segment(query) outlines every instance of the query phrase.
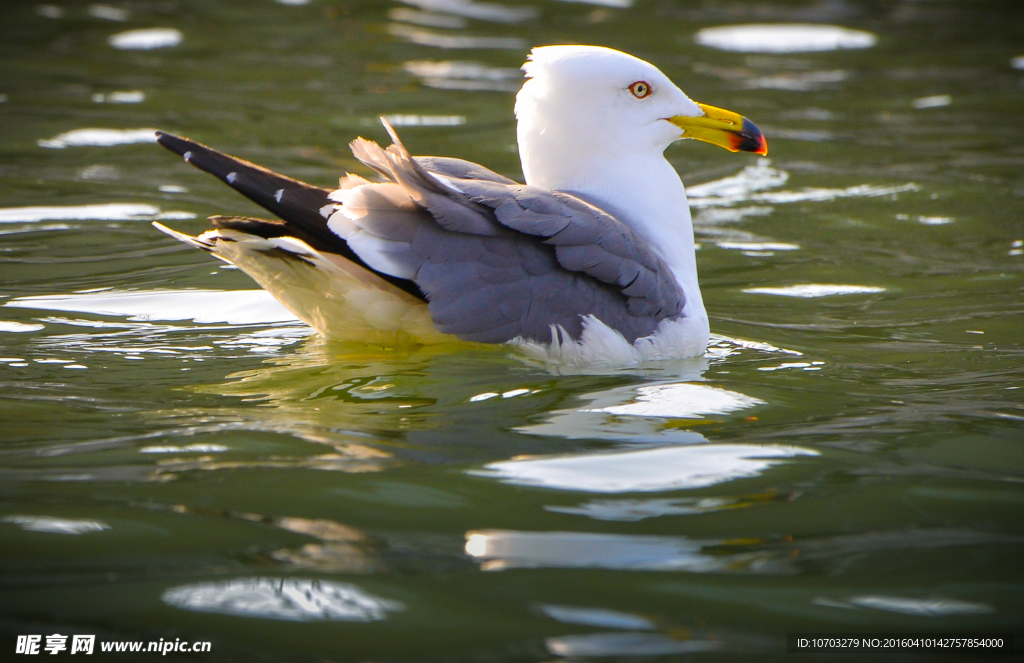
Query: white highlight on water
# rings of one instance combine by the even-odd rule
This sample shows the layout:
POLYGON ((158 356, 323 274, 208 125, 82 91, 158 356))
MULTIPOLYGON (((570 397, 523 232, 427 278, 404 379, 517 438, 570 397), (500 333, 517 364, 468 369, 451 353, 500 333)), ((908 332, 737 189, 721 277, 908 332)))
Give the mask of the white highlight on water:
POLYGON ((10 321, 0 321, 0 332, 17 333, 24 333, 38 331, 44 329, 45 326, 41 324, 29 324, 10 321))
POLYGON ((868 608, 909 615, 931 617, 941 617, 957 615, 975 615, 997 613, 996 609, 986 604, 942 598, 931 598, 923 599, 878 595, 857 596, 849 599, 849 603, 859 607, 868 608))
MULTIPOLYGON (((841 198, 878 197, 919 190, 915 183, 885 186, 862 184, 841 189, 825 188, 808 188, 798 191, 768 191, 783 186, 789 179, 789 173, 773 167, 770 159, 760 158, 755 165, 746 167, 738 174, 709 182, 687 186, 688 205, 692 208, 703 210, 696 220, 701 223, 706 219, 711 222, 740 220, 723 211, 720 219, 708 213, 708 208, 727 207, 750 202, 777 204, 785 204, 805 202, 825 202, 841 198)), ((757 211, 757 215, 770 213, 770 207, 746 208, 757 211)))
POLYGON ((145 100, 145 93, 141 91, 116 91, 105 94, 101 93, 93 94, 91 98, 94 103, 112 103, 129 104, 140 103, 145 100))
POLYGON ((39 147, 58 149, 80 146, 100 146, 105 147, 119 145, 156 142, 156 128, 128 129, 82 128, 59 134, 53 138, 37 140, 39 147))
POLYGON ((384 117, 391 125, 397 127, 420 126, 458 126, 466 123, 466 118, 462 116, 415 115, 405 114, 403 115, 388 115, 384 117))
POLYGON ((793 368, 799 368, 808 371, 815 371, 820 370, 820 366, 825 363, 820 361, 816 361, 814 362, 788 362, 780 364, 776 366, 762 367, 757 368, 760 371, 769 372, 793 368))
POLYGON ((494 571, 517 568, 598 568, 637 571, 668 571, 698 573, 771 573, 789 572, 787 563, 773 563, 771 552, 746 551, 735 554, 712 552, 704 549, 723 544, 721 540, 697 540, 684 537, 631 535, 554 531, 535 532, 502 530, 480 530, 466 532, 465 553, 481 564, 482 571, 494 571))
POLYGON ((634 614, 598 608, 546 604, 540 607, 542 612, 549 617, 563 623, 630 630, 655 630, 655 623, 648 619, 634 614))
POLYGON ((103 4, 93 4, 88 7, 87 12, 91 17, 118 22, 123 22, 129 19, 130 13, 128 10, 103 4))
POLYGON ((199 323, 262 324, 299 321, 296 317, 268 293, 262 290, 219 291, 213 290, 173 290, 127 291, 108 290, 99 292, 58 295, 20 297, 5 303, 5 307, 66 311, 125 317, 134 321, 162 320, 166 321, 189 320, 199 323))
POLYGON ((725 414, 764 404, 762 400, 739 393, 709 386, 687 383, 675 383, 642 387, 638 388, 635 402, 626 404, 581 411, 588 412, 600 412, 622 416, 633 416, 699 419, 711 414, 725 414))
POLYGON ((633 4, 633 0, 561 0, 559 1, 568 2, 581 3, 595 5, 604 7, 621 8, 630 8, 633 4))
POLYGON ((150 50, 177 46, 183 42, 183 35, 179 30, 171 28, 149 28, 132 30, 113 35, 108 38, 108 44, 115 48, 123 50, 150 50))
POLYGON ((427 11, 448 14, 478 20, 505 23, 519 23, 536 17, 538 13, 536 8, 529 6, 509 6, 495 3, 477 2, 470 0, 400 0, 406 4, 411 5, 427 11))
POLYGON ((886 288, 871 286, 827 284, 801 284, 782 287, 761 287, 744 289, 743 293, 754 294, 761 294, 805 298, 812 298, 839 295, 860 294, 867 294, 883 292, 886 288))
POLYGON ((424 86, 440 89, 473 90, 486 90, 512 92, 518 90, 523 75, 519 69, 491 67, 476 62, 462 61, 408 61, 402 66, 406 71, 420 78, 424 86))
POLYGON ((912 106, 916 109, 924 109, 948 106, 952 103, 952 97, 949 95, 937 95, 914 99, 912 106))
POLYGON ((371 622, 385 619, 388 612, 404 610, 404 605, 400 602, 378 598, 351 584, 298 578, 252 577, 216 582, 209 582, 180 586, 166 590, 160 599, 168 605, 190 611, 289 621, 340 621, 371 622))
POLYGON ((494 37, 444 34, 403 24, 393 23, 388 26, 388 33, 407 40, 418 45, 449 49, 493 49, 524 50, 528 48, 528 44, 524 39, 517 37, 494 37))
POLYGON ((395 8, 388 11, 388 16, 391 20, 423 26, 436 28, 459 29, 466 27, 468 23, 465 18, 437 13, 401 8, 395 8))
POLYGON ((751 251, 786 251, 797 250, 800 248, 798 244, 775 242, 739 242, 724 241, 715 243, 719 248, 732 250, 751 251))
POLYGON ((803 455, 818 455, 815 451, 794 446, 735 444, 695 444, 691 445, 675 445, 637 450, 557 455, 489 463, 480 470, 471 470, 470 474, 497 479, 505 483, 554 489, 603 493, 648 492, 701 488, 741 478, 757 476, 783 459, 803 455))
POLYGON ((194 219, 195 213, 177 211, 161 212, 159 207, 147 204, 125 203, 83 205, 0 208, 0 223, 32 223, 49 220, 84 220, 131 221, 162 219, 194 219))
POLYGON ((831 25, 803 24, 746 24, 701 29, 695 36, 695 41, 701 45, 729 51, 753 53, 787 53, 869 48, 877 44, 877 36, 868 32, 831 25))
POLYGON ((97 532, 112 529, 109 525, 101 521, 81 519, 69 519, 46 516, 16 515, 4 516, 0 521, 7 523, 16 524, 26 531, 70 535, 78 535, 93 532, 97 532))
POLYGON ((153 454, 176 453, 221 453, 229 450, 229 447, 217 444, 201 444, 200 443, 183 446, 175 446, 171 445, 163 446, 149 446, 139 449, 139 453, 153 454))

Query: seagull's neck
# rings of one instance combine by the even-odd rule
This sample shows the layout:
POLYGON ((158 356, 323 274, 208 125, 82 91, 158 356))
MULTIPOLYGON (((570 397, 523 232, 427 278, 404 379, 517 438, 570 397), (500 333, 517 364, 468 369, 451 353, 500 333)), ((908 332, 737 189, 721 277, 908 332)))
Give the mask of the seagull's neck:
POLYGON ((560 157, 537 159, 527 148, 521 155, 527 185, 574 193, 626 223, 659 255, 672 270, 686 297, 684 316, 707 319, 698 283, 692 222, 684 187, 678 175, 659 151, 620 156, 578 159, 579 163, 573 163, 569 154, 581 156, 579 151, 561 151, 560 157))

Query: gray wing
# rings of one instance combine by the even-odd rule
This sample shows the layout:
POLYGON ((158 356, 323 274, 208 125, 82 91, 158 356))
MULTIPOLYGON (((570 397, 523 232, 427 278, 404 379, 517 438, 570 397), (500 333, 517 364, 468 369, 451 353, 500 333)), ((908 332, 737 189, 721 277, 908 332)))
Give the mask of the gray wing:
POLYGON ((341 203, 328 223, 370 267, 395 276, 414 280, 427 296, 432 316, 439 330, 473 341, 502 343, 518 336, 541 342, 551 341, 551 325, 560 325, 576 340, 582 332, 582 316, 591 314, 621 333, 629 342, 652 333, 661 320, 680 315, 685 298, 669 268, 629 227, 593 205, 568 194, 521 185, 471 162, 433 157, 411 157, 392 130, 393 145, 385 149, 361 138, 351 144, 355 156, 389 180, 377 185, 351 176, 331 198, 341 203))
POLYGON ((425 170, 431 173, 451 178, 481 180, 513 185, 517 185, 515 181, 492 171, 478 164, 461 159, 446 157, 418 156, 412 159, 425 170))

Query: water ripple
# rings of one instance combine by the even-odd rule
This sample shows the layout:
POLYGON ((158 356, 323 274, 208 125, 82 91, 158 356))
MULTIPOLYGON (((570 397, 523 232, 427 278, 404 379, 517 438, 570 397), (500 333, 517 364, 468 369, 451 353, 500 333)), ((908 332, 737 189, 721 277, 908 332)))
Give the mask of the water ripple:
POLYGON ((403 611, 404 605, 397 601, 387 600, 371 595, 353 584, 295 578, 251 577, 219 582, 201 583, 176 587, 166 590, 161 597, 164 602, 174 607, 197 612, 226 614, 235 616, 294 621, 344 621, 367 622, 384 620, 390 612, 403 611))

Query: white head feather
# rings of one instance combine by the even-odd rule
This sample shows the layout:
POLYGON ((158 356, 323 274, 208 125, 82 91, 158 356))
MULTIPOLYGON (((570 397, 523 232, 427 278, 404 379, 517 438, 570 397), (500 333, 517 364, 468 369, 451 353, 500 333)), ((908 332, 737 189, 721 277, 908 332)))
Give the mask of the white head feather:
POLYGON ((685 317, 702 328, 698 332, 707 337, 707 318, 698 284, 692 225, 683 184, 663 153, 666 147, 683 136, 683 130, 667 120, 676 116, 701 117, 704 112, 656 67, 640 59, 612 49, 592 46, 549 46, 534 48, 523 68, 528 78, 517 96, 515 107, 519 152, 527 185, 576 193, 630 225, 671 268, 686 295, 685 317), (639 99, 630 89, 638 81, 650 86, 650 94, 639 99))
POLYGON ((669 144, 682 137, 684 131, 666 120, 674 116, 699 116, 703 111, 651 63, 609 48, 590 46, 548 46, 534 48, 523 68, 528 78, 517 96, 515 111, 518 122, 518 141, 526 182, 552 188, 564 188, 591 165, 601 161, 633 158, 639 154, 658 157, 669 144), (629 86, 639 82, 649 85, 650 93, 643 98, 636 98, 629 86))

